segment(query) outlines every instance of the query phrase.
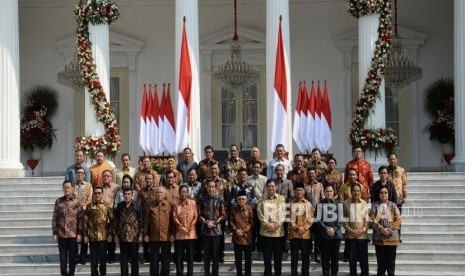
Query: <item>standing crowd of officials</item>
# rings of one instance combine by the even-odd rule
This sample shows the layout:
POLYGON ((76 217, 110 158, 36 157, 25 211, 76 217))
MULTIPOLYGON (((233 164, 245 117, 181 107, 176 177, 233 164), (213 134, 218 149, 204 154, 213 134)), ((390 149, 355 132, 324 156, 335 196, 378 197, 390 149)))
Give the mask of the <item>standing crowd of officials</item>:
POLYGON ((61 275, 74 275, 76 263, 86 264, 88 247, 90 248, 91 276, 106 275, 106 263, 114 263, 116 244, 120 249, 121 275, 139 275, 139 262, 150 262, 150 275, 170 275, 171 247, 174 242, 174 260, 177 275, 193 275, 193 261, 204 261, 204 275, 219 275, 219 264, 224 262, 225 233, 231 233, 237 275, 252 275, 252 251, 259 251, 263 253, 264 275, 281 275, 283 253, 291 252, 291 275, 309 275, 310 260, 321 263, 323 275, 337 275, 339 268, 339 251, 341 240, 345 239, 344 261, 349 261, 351 275, 357 275, 357 263, 360 263, 361 275, 368 275, 368 228, 373 228, 372 242, 375 246, 378 265, 377 275, 394 275, 396 250, 400 242, 400 227, 402 206, 407 198, 407 180, 405 171, 397 165, 397 156, 394 152, 388 156, 389 165, 379 167, 380 181, 374 182, 370 164, 363 159, 362 149, 356 145, 353 149, 354 158, 347 163, 344 175, 336 170, 337 160, 332 157, 323 160, 319 149, 313 149, 310 160, 305 160, 303 155, 296 153, 292 164, 285 156, 284 146, 279 144, 275 149, 274 158, 266 162, 260 159, 259 148, 251 149, 251 160, 240 159, 237 145, 230 145, 229 158, 220 164, 215 158, 212 146, 204 147, 205 158, 198 163, 193 161, 191 148, 184 148, 182 160, 168 159, 166 171, 160 175, 154 170, 149 156, 141 158, 138 169, 131 168, 129 154, 121 155, 122 168, 114 170, 105 160, 103 151, 96 154, 96 163, 89 168, 83 164, 84 156, 82 151, 76 151, 76 162, 67 168, 63 185, 63 196, 56 200, 52 222, 53 236, 59 247, 61 275), (143 248, 143 256, 139 261, 139 243, 143 248), (299 272, 299 251, 301 268, 299 272))

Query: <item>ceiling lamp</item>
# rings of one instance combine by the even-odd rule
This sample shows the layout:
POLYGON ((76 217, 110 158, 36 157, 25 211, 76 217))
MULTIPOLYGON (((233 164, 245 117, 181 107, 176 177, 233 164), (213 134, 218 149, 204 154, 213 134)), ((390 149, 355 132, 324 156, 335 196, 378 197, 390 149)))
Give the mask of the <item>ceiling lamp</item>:
POLYGON ((221 86, 228 89, 239 89, 246 88, 256 83, 259 78, 259 74, 257 70, 251 65, 247 63, 246 59, 241 55, 241 47, 238 43, 237 26, 237 5, 236 0, 234 0, 234 29, 233 44, 230 49, 230 55, 225 61, 214 73, 214 77, 219 81, 221 86))
POLYGON ((57 74, 57 82, 66 86, 73 88, 73 89, 80 88, 84 87, 84 84, 80 70, 79 65, 77 62, 76 56, 74 56, 74 58, 63 66, 64 67, 61 67, 57 74))
POLYGON ((394 5, 395 14, 394 27, 394 31, 395 35, 394 38, 391 38, 391 50, 389 58, 386 67, 384 75, 385 80, 387 86, 397 89, 402 88, 408 85, 412 82, 416 81, 422 78, 422 70, 416 63, 403 53, 401 42, 401 38, 399 36, 397 28, 397 0, 395 0, 394 5))

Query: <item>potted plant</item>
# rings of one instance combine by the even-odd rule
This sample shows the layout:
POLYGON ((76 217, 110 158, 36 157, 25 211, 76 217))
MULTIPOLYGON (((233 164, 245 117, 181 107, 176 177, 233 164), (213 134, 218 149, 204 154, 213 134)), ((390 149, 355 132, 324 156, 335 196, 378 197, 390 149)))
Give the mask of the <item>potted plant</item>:
MULTIPOLYGON (((52 125, 51 118, 56 114, 58 107, 58 93, 56 89, 45 85, 38 85, 31 88, 25 92, 24 100, 21 109, 22 117, 20 123, 20 141, 22 149, 28 151, 33 152, 37 149, 42 150, 46 148, 52 149, 51 148, 56 137, 55 130, 52 125)), ((40 159, 40 157, 34 157, 31 159, 40 159)))
POLYGON ((442 78, 435 81, 425 88, 425 97, 424 106, 426 111, 433 120, 426 126, 424 131, 429 131, 431 141, 432 140, 436 140, 440 143, 444 151, 450 151, 444 154, 452 154, 453 152, 453 147, 455 143, 454 97, 454 83, 452 78, 442 78), (444 149, 448 147, 452 150, 444 150, 444 149))

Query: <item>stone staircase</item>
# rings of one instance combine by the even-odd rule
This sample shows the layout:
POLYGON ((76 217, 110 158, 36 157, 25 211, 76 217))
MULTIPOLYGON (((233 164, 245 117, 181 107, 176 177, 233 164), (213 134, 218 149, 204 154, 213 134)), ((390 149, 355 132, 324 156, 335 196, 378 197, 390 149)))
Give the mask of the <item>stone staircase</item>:
MULTIPOLYGON (((403 209, 402 237, 403 243, 398 247, 397 256, 396 275, 464 275, 465 257, 465 173, 409 173, 409 200, 403 209)), ((61 195, 62 177, 45 177, 43 178, 5 178, 0 180, 0 276, 59 275, 58 249, 51 237, 51 219, 54 200, 61 195)), ((220 265, 220 275, 235 275, 232 245, 227 242, 226 263, 220 265)), ((254 252, 253 275, 263 275, 263 265, 261 254, 254 252)), ((369 245, 370 274, 376 273, 376 262, 374 247, 369 245)), ((283 264, 283 275, 290 275, 290 254, 285 254, 283 264)), ((76 275, 90 275, 90 265, 77 265, 76 275)), ((119 275, 119 264, 108 265, 108 275, 119 275)), ((321 275, 321 265, 311 262, 311 275, 321 275)), ((340 262, 340 275, 348 275, 348 263, 340 262)), ((202 263, 194 263, 195 275, 203 275, 202 263)), ((140 269, 142 275, 148 275, 148 264, 143 264, 140 269)), ((171 274, 175 274, 173 263, 171 274)))

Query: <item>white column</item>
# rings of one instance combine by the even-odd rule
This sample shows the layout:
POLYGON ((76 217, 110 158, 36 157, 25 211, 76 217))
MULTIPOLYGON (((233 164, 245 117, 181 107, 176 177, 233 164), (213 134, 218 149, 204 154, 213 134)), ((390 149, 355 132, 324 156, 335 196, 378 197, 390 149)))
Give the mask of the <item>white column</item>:
MULTIPOLYGON (((288 76, 287 103, 287 129, 285 130, 287 134, 287 145, 285 145, 290 157, 293 157, 292 128, 291 96, 290 70, 291 66, 290 61, 290 54, 289 9, 289 0, 267 0, 266 19, 266 102, 267 126, 271 126, 271 121, 273 117, 273 111, 274 80, 277 45, 277 41, 279 25, 279 17, 282 16, 282 26, 283 43, 286 57, 288 62, 286 70, 288 76)), ((273 154, 270 150, 273 146, 271 144, 271 136, 272 129, 269 127, 267 129, 266 152, 263 153, 267 159, 271 159, 273 154)))
POLYGON ((18 17, 18 0, 2 0, 0 3, 0 177, 24 176, 24 168, 20 161, 20 127, 19 104, 19 40, 18 17))
MULTIPOLYGON (((110 75, 109 58, 109 28, 108 24, 101 24, 97 25, 89 24, 89 38, 92 45, 92 54, 96 67, 96 71, 98 75, 107 99, 109 102, 110 100, 109 87, 110 89, 109 80, 110 75)), ((85 134, 90 135, 99 136, 105 133, 104 125, 102 123, 98 122, 94 108, 90 101, 90 96, 86 87, 85 100, 85 134)))
POLYGON ((201 142, 200 105, 199 67, 199 42, 198 19, 198 0, 176 0, 175 21, 175 85, 173 91, 176 96, 176 103, 178 94, 181 46, 183 26, 183 18, 186 17, 186 33, 190 48, 190 60, 192 73, 191 104, 190 130, 189 134, 188 145, 192 150, 195 160, 201 160, 202 148, 201 142))
MULTIPOLYGON (((378 37, 379 13, 365 16, 359 18, 359 92, 362 92, 369 69, 371 65, 371 61, 374 55, 375 43, 378 37)), ((375 104, 374 111, 369 117, 365 126, 367 128, 371 128, 375 129, 380 128, 385 128, 385 83, 383 79, 379 89, 381 99, 377 99, 375 104)), ((366 158, 372 165, 374 169, 385 163, 384 152, 375 160, 374 152, 370 152, 366 151, 366 158)))
POLYGON ((464 77, 465 71, 465 4, 463 0, 455 0, 454 5, 454 79, 455 121, 455 157, 452 161, 453 171, 465 171, 465 118, 464 120, 465 112, 465 81, 464 77))

